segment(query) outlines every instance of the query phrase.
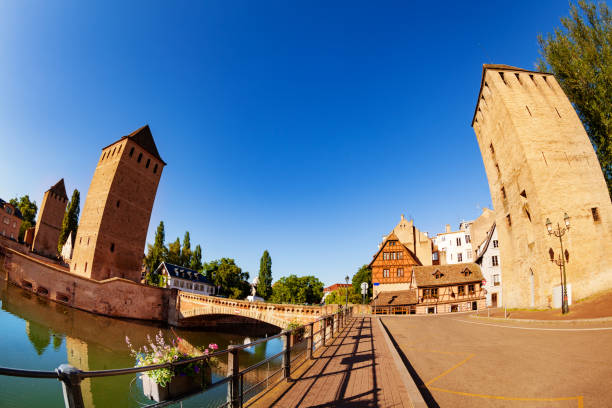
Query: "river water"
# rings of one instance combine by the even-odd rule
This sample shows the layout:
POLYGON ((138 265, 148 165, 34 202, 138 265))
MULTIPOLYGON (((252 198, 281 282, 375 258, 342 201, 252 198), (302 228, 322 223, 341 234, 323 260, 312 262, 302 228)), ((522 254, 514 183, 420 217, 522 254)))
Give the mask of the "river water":
MULTIPOLYGON (((206 346, 210 343, 217 343, 221 350, 232 344, 242 344, 258 339, 244 334, 191 330, 180 330, 143 322, 108 318, 73 309, 45 299, 0 281, 0 351, 0 366, 6 367, 37 370, 53 370, 63 363, 69 363, 83 370, 95 370, 134 367, 134 359, 130 356, 125 340, 126 335, 136 347, 146 344, 147 334, 153 338, 160 330, 169 341, 176 336, 182 337, 195 346, 206 346)), ((140 407, 150 402, 143 395, 141 382, 136 374, 111 377, 88 379, 81 384, 86 407, 140 407)), ((64 407, 61 383, 54 379, 34 379, 0 376, 0 407, 64 407)), ((241 369, 264 359, 281 351, 282 345, 278 338, 240 352, 241 369)), ((216 406, 225 400, 226 386, 220 386, 183 402, 182 407, 201 406, 216 406)), ((222 376, 226 369, 225 362, 221 360, 217 368, 213 369, 213 380, 222 376)), ((271 373, 279 367, 280 361, 275 360, 261 369, 271 373)))

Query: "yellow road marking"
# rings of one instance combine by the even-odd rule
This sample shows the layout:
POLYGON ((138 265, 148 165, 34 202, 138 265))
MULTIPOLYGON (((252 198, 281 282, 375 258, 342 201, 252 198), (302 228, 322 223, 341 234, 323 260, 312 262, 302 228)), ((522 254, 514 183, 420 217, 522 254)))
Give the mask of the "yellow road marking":
POLYGON ((458 395, 474 397, 490 399, 506 400, 519 401, 539 401, 548 402, 561 401, 578 400, 578 408, 583 408, 583 396, 565 397, 548 398, 514 397, 499 396, 491 395, 470 393, 458 391, 449 390, 435 387, 427 387, 431 390, 434 390, 458 395))
POLYGON ((428 386, 439 379, 448 374, 460 366, 464 364, 469 360, 475 356, 475 354, 470 354, 469 356, 460 362, 456 364, 439 375, 425 383, 426 386, 428 386))

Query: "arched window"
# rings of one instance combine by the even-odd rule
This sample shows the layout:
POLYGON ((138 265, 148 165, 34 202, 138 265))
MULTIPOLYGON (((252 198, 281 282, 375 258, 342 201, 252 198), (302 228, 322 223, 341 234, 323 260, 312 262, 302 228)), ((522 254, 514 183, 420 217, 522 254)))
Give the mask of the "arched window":
POLYGON ((142 159, 142 155, 143 157, 142 153, 140 153, 137 159, 137 162, 140 163, 142 159))

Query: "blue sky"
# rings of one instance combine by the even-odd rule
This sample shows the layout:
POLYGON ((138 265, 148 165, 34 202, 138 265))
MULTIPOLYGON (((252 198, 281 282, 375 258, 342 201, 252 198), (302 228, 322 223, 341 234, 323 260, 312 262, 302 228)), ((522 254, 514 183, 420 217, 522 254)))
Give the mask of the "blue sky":
POLYGON ((431 234, 443 231, 444 224, 478 217, 480 207, 492 205, 477 141, 470 125, 484 62, 501 63, 532 69, 538 57, 537 34, 551 32, 568 12, 568 1, 538 1, 434 2, 305 2, 267 1, 147 2, 0 1, 0 198, 28 194, 40 204, 43 192, 63 176, 70 194, 77 187, 84 201, 101 148, 145 124, 150 125, 162 158, 168 163, 161 180, 149 229, 149 243, 160 220, 165 221, 167 242, 190 231, 193 245, 202 244, 205 261, 230 256, 253 277, 265 248, 272 254, 274 279, 290 274, 312 274, 331 285, 370 261, 380 239, 399 221, 400 213, 413 218, 418 228, 431 234))

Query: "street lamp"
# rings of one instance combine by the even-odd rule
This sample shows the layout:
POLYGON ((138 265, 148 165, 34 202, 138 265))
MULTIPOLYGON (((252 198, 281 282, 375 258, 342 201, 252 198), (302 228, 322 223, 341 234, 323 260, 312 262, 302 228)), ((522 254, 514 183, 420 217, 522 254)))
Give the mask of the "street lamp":
POLYGON ((549 235, 553 235, 559 238, 561 251, 556 260, 555 258, 553 249, 551 247, 549 250, 550 261, 559 266, 561 278, 562 304, 562 313, 565 314, 569 312, 568 298, 567 293, 566 268, 566 263, 569 262, 569 252, 563 249, 563 243, 562 238, 564 234, 570 230, 570 217, 566 212, 563 219, 566 227, 561 227, 558 222, 556 229, 553 229, 553 225, 549 218, 546 219, 546 227, 549 235))

